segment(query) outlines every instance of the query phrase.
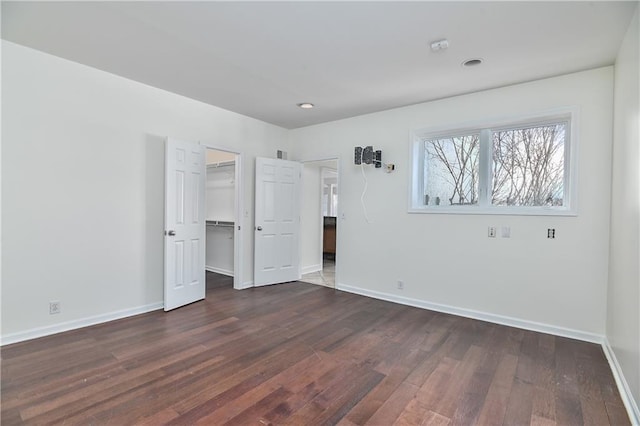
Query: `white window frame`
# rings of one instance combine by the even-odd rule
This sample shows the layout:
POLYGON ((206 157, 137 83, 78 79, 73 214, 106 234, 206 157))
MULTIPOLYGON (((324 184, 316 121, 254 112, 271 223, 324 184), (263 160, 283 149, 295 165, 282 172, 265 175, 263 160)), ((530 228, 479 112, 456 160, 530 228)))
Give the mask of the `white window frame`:
POLYGON ((577 216, 577 187, 578 111, 576 107, 557 109, 536 114, 499 119, 485 120, 458 125, 419 129, 411 132, 410 151, 410 162, 411 168, 409 190, 409 213, 448 214, 520 215, 545 216, 577 216), (532 127, 567 121, 564 145, 564 183, 563 206, 504 206, 492 205, 489 196, 491 190, 492 132, 525 127, 532 127), (424 140, 450 137, 456 135, 464 135, 473 133, 480 133, 479 162, 480 166, 478 191, 479 201, 477 205, 454 205, 428 206, 424 205, 424 140))

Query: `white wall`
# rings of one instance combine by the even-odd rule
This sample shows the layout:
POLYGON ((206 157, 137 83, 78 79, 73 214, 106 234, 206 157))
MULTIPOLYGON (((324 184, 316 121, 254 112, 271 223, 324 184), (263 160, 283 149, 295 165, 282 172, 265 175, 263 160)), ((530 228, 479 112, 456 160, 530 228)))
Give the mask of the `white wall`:
POLYGON ((224 162, 228 162, 235 161, 235 154, 230 152, 221 151, 210 149, 206 149, 206 165, 212 164, 216 164, 224 162))
MULTIPOLYGON (((2 185, 3 204, 2 334, 4 343, 29 331, 47 330, 60 324, 155 307, 163 301, 163 187, 164 137, 171 136, 239 151, 243 154, 244 208, 248 213, 243 221, 244 229, 252 229, 253 222, 254 159, 256 155, 273 157, 277 149, 288 150, 286 130, 180 96, 4 41, 2 45, 3 126, 2 185), (62 314, 48 315, 48 301, 61 301, 62 314)), ((253 280, 253 232, 245 232, 243 241, 244 281, 253 280)))
POLYGON ((206 247, 205 266, 208 271, 215 272, 230 276, 234 276, 234 226, 212 226, 208 224, 206 228, 206 247))
POLYGON ((639 12, 637 8, 635 15, 627 32, 615 64, 614 130, 611 217, 610 259, 608 305, 607 337, 626 379, 637 406, 640 406, 640 256, 640 111, 639 99, 640 95, 639 78, 640 74, 639 41, 639 12))
POLYGON ((600 69, 441 100, 294 130, 290 134, 294 158, 317 158, 338 156, 342 159, 340 182, 340 210, 346 217, 340 220, 337 253, 340 272, 338 287, 350 286, 358 291, 450 306, 524 321, 550 325, 556 330, 564 328, 588 338, 605 333, 608 258, 612 117, 613 68, 600 69), (576 106, 579 110, 579 207, 578 217, 554 217, 422 214, 408 214, 409 156, 409 134, 412 129, 459 124, 478 120, 531 114, 566 106, 576 106), (365 199, 372 224, 366 224, 360 202, 364 183, 360 168, 352 164, 353 147, 371 145, 383 152, 383 162, 396 163, 396 171, 390 174, 370 166, 366 169, 369 185, 365 199), (487 239, 487 228, 491 226, 511 226, 511 239, 487 239), (546 229, 556 228, 556 240, 546 239, 546 229), (405 290, 396 290, 397 279, 405 281, 405 290))
POLYGON ((207 220, 229 221, 234 222, 235 192, 235 165, 227 165, 219 167, 214 167, 208 166, 206 170, 206 182, 205 186, 206 206, 206 211, 205 215, 207 220))

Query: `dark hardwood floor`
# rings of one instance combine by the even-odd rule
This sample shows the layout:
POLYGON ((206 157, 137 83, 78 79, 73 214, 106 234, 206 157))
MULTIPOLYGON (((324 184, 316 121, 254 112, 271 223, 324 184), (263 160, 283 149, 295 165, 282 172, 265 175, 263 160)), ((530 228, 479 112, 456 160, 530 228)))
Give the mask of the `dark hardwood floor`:
POLYGON ((527 424, 544 425, 621 425, 630 424, 603 353, 597 345, 379 301, 310 284, 292 283, 239 291, 232 290, 231 279, 209 273, 207 299, 168 313, 159 311, 1 348, 2 361, 1 425, 27 424, 262 425, 363 425, 527 424))

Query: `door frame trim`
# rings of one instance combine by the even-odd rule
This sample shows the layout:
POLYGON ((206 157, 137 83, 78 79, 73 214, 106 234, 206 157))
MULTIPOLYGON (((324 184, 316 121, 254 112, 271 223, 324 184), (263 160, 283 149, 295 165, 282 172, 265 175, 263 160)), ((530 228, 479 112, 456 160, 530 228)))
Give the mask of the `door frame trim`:
POLYGON ((205 142, 198 142, 207 149, 231 153, 235 155, 235 161, 234 212, 234 268, 233 285, 234 289, 239 290, 247 287, 243 285, 244 272, 243 271, 244 264, 242 255, 243 249, 243 244, 244 227, 243 219, 244 197, 243 162, 243 154, 235 149, 205 142))

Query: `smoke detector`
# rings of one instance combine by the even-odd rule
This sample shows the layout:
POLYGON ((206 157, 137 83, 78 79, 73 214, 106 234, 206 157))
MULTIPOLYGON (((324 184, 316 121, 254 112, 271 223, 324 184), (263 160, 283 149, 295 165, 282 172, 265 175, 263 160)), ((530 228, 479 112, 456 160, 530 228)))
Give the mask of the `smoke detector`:
POLYGON ((430 45, 431 51, 436 52, 447 49, 449 47, 449 43, 447 39, 440 39, 442 40, 437 40, 432 42, 430 45))

